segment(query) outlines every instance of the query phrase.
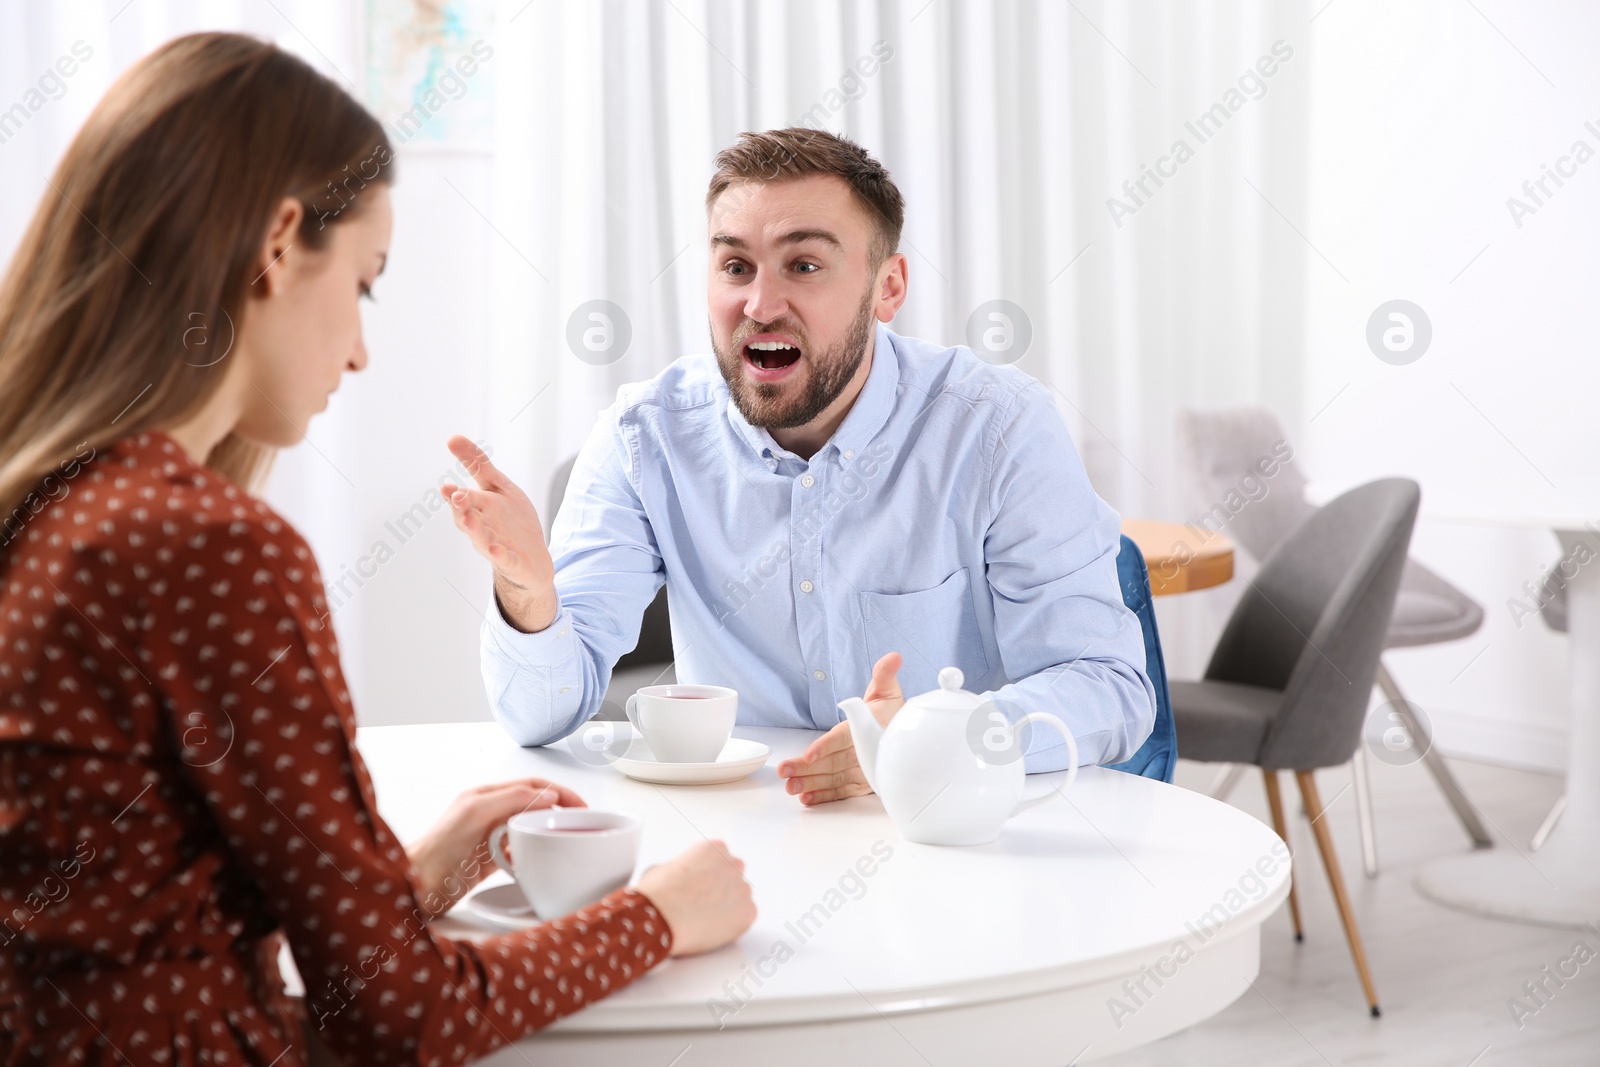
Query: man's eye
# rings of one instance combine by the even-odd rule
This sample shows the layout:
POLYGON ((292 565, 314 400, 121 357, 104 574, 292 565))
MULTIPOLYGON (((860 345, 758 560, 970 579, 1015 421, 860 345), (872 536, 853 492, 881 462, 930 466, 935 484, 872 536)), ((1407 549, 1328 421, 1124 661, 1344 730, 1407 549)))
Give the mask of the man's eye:
POLYGON ((795 268, 798 272, 809 273, 820 269, 820 265, 805 261, 796 263, 795 268))
POLYGON ((746 265, 737 261, 730 261, 723 269, 730 274, 743 274, 746 265))

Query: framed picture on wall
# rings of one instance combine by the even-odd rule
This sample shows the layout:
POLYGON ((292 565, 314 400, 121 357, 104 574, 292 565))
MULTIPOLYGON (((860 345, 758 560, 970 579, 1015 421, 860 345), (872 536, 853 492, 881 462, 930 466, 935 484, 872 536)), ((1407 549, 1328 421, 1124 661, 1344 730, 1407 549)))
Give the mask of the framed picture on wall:
POLYGON ((383 121, 395 145, 424 150, 487 151, 490 145, 494 95, 493 62, 494 3, 490 0, 367 0, 364 8, 366 105, 383 121))

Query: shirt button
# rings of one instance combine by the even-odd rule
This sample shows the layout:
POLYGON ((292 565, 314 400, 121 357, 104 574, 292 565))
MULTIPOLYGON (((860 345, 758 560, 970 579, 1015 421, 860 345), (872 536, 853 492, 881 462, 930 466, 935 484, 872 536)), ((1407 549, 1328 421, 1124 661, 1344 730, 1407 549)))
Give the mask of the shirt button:
POLYGON ((565 693, 570 691, 572 687, 570 686, 564 686, 558 691, 561 693, 565 693))
POLYGON ((852 459, 855 453, 853 449, 848 449, 843 452, 844 459, 852 459))
POLYGON ((814 589, 814 584, 809 580, 803 580, 800 584, 801 591, 810 594, 814 589))
POLYGON ((802 476, 801 481, 802 485, 809 488, 814 485, 815 480, 813 476, 808 474, 802 476))
POLYGON ((813 671, 813 677, 817 680, 821 681, 826 679, 826 672, 822 670, 818 669, 813 671))

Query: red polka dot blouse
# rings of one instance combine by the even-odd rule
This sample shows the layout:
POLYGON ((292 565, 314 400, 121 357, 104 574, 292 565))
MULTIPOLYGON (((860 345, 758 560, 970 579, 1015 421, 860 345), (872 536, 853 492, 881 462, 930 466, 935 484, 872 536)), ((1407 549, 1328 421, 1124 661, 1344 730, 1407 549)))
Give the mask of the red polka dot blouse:
POLYGON ((669 955, 671 932, 647 897, 626 888, 564 919, 472 944, 438 936, 428 922, 451 901, 417 898, 406 853, 377 813, 315 561, 303 538, 268 506, 193 461, 169 436, 152 430, 71 461, 0 521, 0 1064, 228 1064, 289 1067, 305 1063, 304 1024, 350 1064, 458 1064, 486 1054, 630 983, 669 955), (307 988, 304 1002, 284 996, 275 953, 285 935, 307 988))

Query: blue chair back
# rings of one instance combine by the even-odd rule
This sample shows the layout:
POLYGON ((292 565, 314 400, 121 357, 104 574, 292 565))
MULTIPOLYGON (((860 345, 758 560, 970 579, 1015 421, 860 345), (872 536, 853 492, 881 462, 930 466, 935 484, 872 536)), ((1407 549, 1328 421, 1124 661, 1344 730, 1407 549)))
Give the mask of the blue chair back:
POLYGON ((1146 564, 1141 551, 1129 537, 1122 535, 1118 562, 1119 581, 1125 605, 1137 615, 1142 629, 1146 654, 1146 671, 1155 690, 1157 707, 1154 727, 1150 736, 1131 758, 1110 768, 1172 783, 1177 760, 1177 740, 1166 673, 1157 628, 1146 564))

